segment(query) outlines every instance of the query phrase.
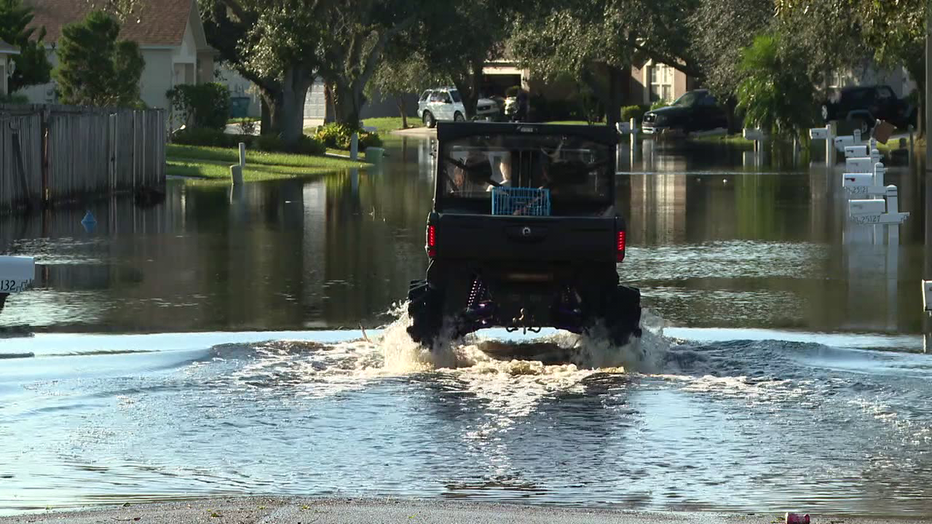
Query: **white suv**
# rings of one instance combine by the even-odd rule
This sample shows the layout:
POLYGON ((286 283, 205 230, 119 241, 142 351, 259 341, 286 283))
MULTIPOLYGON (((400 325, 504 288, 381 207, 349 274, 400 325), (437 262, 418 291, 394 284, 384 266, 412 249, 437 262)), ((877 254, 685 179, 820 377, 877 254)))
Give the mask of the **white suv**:
POLYGON ((428 128, 433 128, 439 120, 466 121, 466 111, 459 92, 454 88, 440 88, 427 90, 419 97, 417 115, 428 128))

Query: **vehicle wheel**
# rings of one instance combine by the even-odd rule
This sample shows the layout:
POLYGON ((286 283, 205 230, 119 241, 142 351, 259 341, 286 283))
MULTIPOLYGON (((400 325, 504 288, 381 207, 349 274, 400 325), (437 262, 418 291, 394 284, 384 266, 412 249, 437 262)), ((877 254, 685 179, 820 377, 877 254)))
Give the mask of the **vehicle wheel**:
POLYGON ((413 341, 429 348, 437 341, 443 328, 442 294, 439 290, 430 287, 425 280, 415 280, 410 283, 408 297, 408 313, 413 323, 407 330, 413 341))
POLYGON ((855 117, 851 119, 856 129, 860 129, 862 137, 866 137, 870 130, 870 124, 866 118, 862 117, 855 117))
POLYGON ((640 320, 641 316, 640 293, 638 289, 624 286, 617 286, 603 297, 603 301, 599 317, 593 326, 602 323, 612 344, 619 347, 628 343, 632 337, 641 337, 640 320))
POLYGON ((454 116, 454 121, 457 122, 463 122, 466 120, 463 114, 459 112, 456 112, 454 116))
POLYGON ((436 124, 436 121, 433 115, 428 111, 423 112, 423 121, 424 125, 428 128, 434 128, 436 124))

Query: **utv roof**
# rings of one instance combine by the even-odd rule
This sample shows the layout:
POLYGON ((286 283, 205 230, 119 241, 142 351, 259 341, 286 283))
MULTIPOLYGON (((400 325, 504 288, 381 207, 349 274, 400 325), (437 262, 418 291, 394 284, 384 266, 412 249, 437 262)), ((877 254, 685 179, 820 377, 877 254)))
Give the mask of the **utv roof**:
POLYGON ((437 122, 437 138, 440 142, 474 136, 517 135, 560 135, 580 137, 608 145, 617 144, 617 133, 615 129, 607 126, 597 125, 568 125, 527 123, 449 122, 437 122))

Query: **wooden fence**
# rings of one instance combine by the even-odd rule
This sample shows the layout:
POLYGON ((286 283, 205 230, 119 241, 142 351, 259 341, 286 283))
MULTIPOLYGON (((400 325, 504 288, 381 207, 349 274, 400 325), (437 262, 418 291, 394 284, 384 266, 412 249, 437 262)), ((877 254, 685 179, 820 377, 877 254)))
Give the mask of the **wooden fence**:
POLYGON ((51 205, 91 197, 164 188, 165 179, 165 157, 166 123, 164 111, 93 108, 46 105, 0 105, 0 213, 51 205))

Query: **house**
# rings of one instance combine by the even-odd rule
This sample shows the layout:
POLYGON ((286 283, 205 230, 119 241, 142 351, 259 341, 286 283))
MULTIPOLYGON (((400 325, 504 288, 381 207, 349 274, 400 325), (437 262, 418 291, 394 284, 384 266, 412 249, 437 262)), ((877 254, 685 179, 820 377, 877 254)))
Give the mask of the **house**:
MULTIPOLYGON (((148 0, 141 2, 137 12, 132 13, 123 24, 120 38, 137 42, 146 64, 140 82, 141 99, 148 107, 168 109, 167 91, 177 85, 212 81, 214 76, 214 51, 207 43, 196 0, 148 0)), ((32 25, 45 27, 47 32, 45 40, 50 51, 49 58, 53 65, 57 65, 54 51, 65 25, 83 20, 92 10, 93 3, 81 0, 23 0, 33 11, 34 17, 32 25)), ((32 87, 23 91, 32 103, 52 103, 56 101, 55 87, 54 83, 32 87)))
POLYGON ((672 102, 690 90, 698 89, 698 83, 695 78, 689 76, 684 72, 671 66, 653 60, 649 60, 639 67, 635 66, 631 68, 631 77, 628 95, 624 105, 649 105, 659 101, 672 102))
POLYGON ((8 79, 12 71, 13 61, 12 56, 20 54, 20 52, 18 48, 0 39, 0 96, 6 96, 9 94, 8 85, 8 79))

